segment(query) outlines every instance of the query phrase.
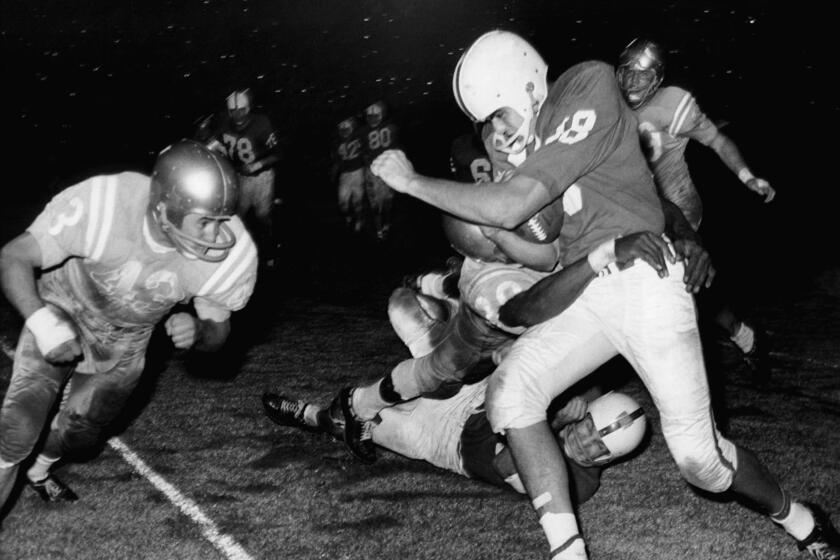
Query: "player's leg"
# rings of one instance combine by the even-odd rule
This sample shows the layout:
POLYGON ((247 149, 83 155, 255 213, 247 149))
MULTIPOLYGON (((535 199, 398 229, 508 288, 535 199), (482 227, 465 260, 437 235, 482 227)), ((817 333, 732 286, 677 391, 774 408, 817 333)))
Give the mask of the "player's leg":
POLYGON ((75 373, 69 381, 58 413, 54 419, 38 459, 27 472, 27 477, 33 486, 46 501, 76 500, 76 495, 50 472, 50 467, 67 454, 88 450, 100 443, 103 430, 122 410, 125 403, 137 384, 142 372, 143 360, 135 358, 119 364, 109 372, 96 374, 75 373))
POLYGON ((626 312, 631 321, 625 324, 624 341, 618 340, 617 345, 634 367, 647 387, 660 413, 663 436, 683 476, 692 484, 707 491, 720 492, 730 490, 770 516, 800 543, 822 538, 823 530, 816 524, 813 512, 799 502, 792 502, 775 479, 751 451, 737 446, 720 434, 711 413, 711 401, 692 299, 683 290, 681 263, 677 263, 666 280, 659 279, 653 270, 642 264, 620 274, 626 282, 625 288, 640 296, 628 301, 626 312))
POLYGON ((527 331, 516 341, 496 372, 491 377, 487 397, 487 409, 494 431, 505 434, 519 475, 537 513, 549 544, 552 557, 558 560, 586 558, 584 543, 580 536, 573 508, 566 464, 546 416, 548 407, 553 399, 615 355, 616 349, 601 332, 600 325, 586 308, 587 291, 561 315, 527 331))
POLYGON ((19 466, 32 452, 70 369, 66 367, 59 368, 46 363, 37 349, 32 334, 24 328, 17 347, 11 380, 0 410, 0 510, 5 503, 15 484, 19 466))

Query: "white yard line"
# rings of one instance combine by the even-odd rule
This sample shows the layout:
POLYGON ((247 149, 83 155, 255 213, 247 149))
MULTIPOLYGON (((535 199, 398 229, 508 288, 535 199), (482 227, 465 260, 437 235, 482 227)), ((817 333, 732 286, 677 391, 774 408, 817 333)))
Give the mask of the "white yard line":
MULTIPOLYGON (((252 556, 246 551, 231 537, 220 532, 215 523, 208 517, 204 513, 195 502, 185 496, 175 487, 150 467, 119 438, 113 437, 108 442, 109 446, 113 449, 130 465, 141 475, 145 478, 185 515, 200 527, 203 535, 208 540, 229 560, 253 560, 252 556)), ((14 360, 15 349, 6 338, 0 335, 0 349, 10 360, 14 360)))
POLYGON ((196 503, 184 495, 174 486, 167 481, 150 467, 119 438, 113 437, 108 442, 111 448, 118 452, 136 471, 144 477, 163 494, 188 517, 200 527, 205 538, 209 541, 230 560, 254 560, 251 556, 231 537, 220 532, 215 523, 203 513, 196 503))

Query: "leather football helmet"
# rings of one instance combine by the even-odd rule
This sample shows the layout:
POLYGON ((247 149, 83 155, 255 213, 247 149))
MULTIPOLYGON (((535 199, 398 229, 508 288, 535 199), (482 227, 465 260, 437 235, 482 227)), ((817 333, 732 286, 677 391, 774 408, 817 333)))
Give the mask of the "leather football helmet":
POLYGON ((495 30, 484 34, 474 41, 461 57, 453 74, 453 92, 460 109, 475 122, 487 121, 501 107, 510 107, 523 117, 523 122, 514 135, 502 142, 497 143, 501 151, 509 153, 520 153, 531 139, 531 124, 536 115, 534 108, 535 100, 540 107, 546 98, 548 90, 547 77, 547 64, 533 46, 520 36, 507 31, 495 30))
POLYGON ((385 115, 385 104, 381 101, 377 101, 368 106, 365 110, 365 118, 369 126, 374 127, 379 126, 384 119, 385 115))
POLYGON ((582 466, 604 465, 630 453, 642 442, 646 429, 646 419, 644 411, 636 401, 626 394, 611 391, 595 399, 588 404, 586 416, 580 421, 564 426, 560 433, 565 454, 571 459, 582 466))
POLYGON ((620 55, 616 73, 618 82, 623 95, 628 104, 634 109, 641 107, 657 90, 661 84, 664 77, 665 62, 663 49, 653 41, 641 38, 636 38, 628 44, 620 55))
POLYGON ((184 139, 169 146, 160 152, 152 171, 149 207, 153 218, 163 232, 179 252, 210 262, 218 262, 225 259, 236 242, 235 234, 225 222, 235 214, 238 195, 238 178, 230 162, 222 156, 196 141, 184 139), (210 242, 182 231, 184 219, 189 214, 196 214, 220 221, 218 238, 210 242))
POLYGON ((339 136, 343 139, 349 138, 357 128, 358 123, 355 117, 349 117, 338 124, 339 136))
POLYGON ((253 97, 250 89, 234 90, 227 98, 226 101, 228 112, 235 126, 240 129, 245 127, 250 120, 250 114, 253 102, 253 97))

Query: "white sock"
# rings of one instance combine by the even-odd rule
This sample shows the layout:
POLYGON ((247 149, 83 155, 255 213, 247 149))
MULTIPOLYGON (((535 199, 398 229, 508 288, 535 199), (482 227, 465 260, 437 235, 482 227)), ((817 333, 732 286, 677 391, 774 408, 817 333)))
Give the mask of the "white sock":
POLYGON ((752 328, 742 321, 740 326, 735 334, 729 338, 741 349, 744 354, 748 353, 753 349, 755 341, 755 334, 752 328))
POLYGON ((351 406, 356 418, 362 421, 370 421, 384 408, 394 405, 386 401, 381 397, 379 387, 381 379, 371 385, 354 389, 351 398, 351 406))
POLYGON ((771 517, 772 520, 780 525, 793 537, 798 540, 802 540, 808 536, 812 531, 815 525, 814 517, 811 511, 805 506, 797 502, 792 502, 787 516, 781 519, 771 517))
POLYGON ((586 558, 584 544, 582 538, 574 538, 580 536, 574 513, 560 513, 546 512, 540 516, 539 521, 547 538, 552 555, 553 560, 568 560, 580 558, 586 558), (580 556, 581 551, 585 556, 580 556))
POLYGON ((27 472, 27 476, 31 482, 41 482, 49 476, 49 472, 53 464, 59 460, 59 457, 53 458, 47 457, 42 454, 36 458, 34 463, 27 472))
POLYGON ((317 415, 322 409, 315 405, 311 404, 307 404, 303 411, 303 419, 307 426, 314 427, 318 427, 318 420, 317 415))

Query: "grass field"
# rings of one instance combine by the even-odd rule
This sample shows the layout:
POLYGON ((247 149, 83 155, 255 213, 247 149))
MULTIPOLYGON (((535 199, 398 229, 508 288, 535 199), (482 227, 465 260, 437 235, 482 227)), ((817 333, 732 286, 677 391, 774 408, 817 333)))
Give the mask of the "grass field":
MULTIPOLYGON (((46 505, 25 488, 0 531, 0 559, 9 560, 96 559, 425 559, 544 558, 545 539, 525 498, 385 452, 372 467, 355 462, 341 447, 326 438, 275 426, 263 416, 259 398, 264 389, 275 389, 324 403, 339 386, 376 377, 408 353, 388 326, 385 302, 394 278, 360 278, 347 273, 341 289, 312 285, 295 297, 259 295, 249 310, 235 317, 233 350, 226 359, 205 363, 171 352, 161 339, 153 341, 147 378, 110 441, 97 456, 65 465, 58 472, 82 497, 69 505, 46 505), (132 452, 143 463, 131 465, 132 452)), ((730 347, 712 339, 708 344, 709 370, 720 385, 731 437, 756 451, 794 494, 833 508, 840 507, 840 382, 837 343, 840 327, 839 272, 828 270, 801 292, 760 307, 754 314, 772 334, 773 378, 757 385, 730 347)), ((708 559, 756 560, 800 558, 792 542, 766 519, 724 498, 712 500, 691 490, 681 479, 666 450, 650 400, 639 383, 621 362, 612 364, 613 380, 643 403, 652 419, 649 439, 639 456, 605 471, 601 489, 579 512, 593 560, 708 559)), ((4 309, 4 333, 12 339, 16 320, 4 309)), ((0 380, 7 381, 11 362, 2 357, 0 380)))

